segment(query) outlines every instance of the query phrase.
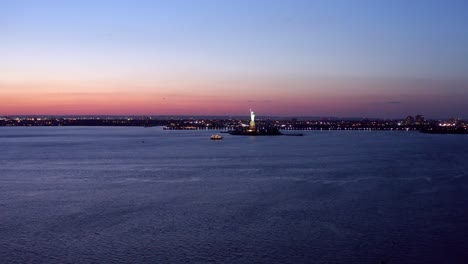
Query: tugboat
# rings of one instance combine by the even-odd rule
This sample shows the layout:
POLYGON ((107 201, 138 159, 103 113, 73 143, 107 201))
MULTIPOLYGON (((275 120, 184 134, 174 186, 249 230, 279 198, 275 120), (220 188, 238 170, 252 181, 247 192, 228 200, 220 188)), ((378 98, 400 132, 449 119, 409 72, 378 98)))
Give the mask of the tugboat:
POLYGON ((214 136, 213 134, 210 138, 210 140, 221 140, 224 138, 220 135, 216 134, 214 136))

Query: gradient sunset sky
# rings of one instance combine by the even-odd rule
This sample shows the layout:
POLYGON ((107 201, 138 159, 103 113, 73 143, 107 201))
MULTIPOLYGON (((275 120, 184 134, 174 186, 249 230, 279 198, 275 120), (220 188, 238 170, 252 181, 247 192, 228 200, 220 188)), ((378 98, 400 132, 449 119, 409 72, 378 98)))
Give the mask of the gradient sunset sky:
POLYGON ((299 116, 376 117, 399 118, 408 115, 422 114, 428 117, 449 117, 468 118, 468 1, 464 0, 303 0, 203 0, 131 1, 79 0, 73 1, 8 0, 0 2, 0 115, 41 114, 70 115, 247 115, 250 107, 260 115, 299 116))

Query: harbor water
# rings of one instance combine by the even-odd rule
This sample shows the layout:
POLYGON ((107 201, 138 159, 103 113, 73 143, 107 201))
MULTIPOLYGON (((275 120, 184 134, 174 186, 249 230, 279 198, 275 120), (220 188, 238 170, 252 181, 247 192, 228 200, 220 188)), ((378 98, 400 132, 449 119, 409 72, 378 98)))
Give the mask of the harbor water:
POLYGON ((337 131, 302 131, 303 137, 270 136, 254 137, 223 134, 224 140, 209 141, 214 131, 171 131, 156 127, 1 127, 0 132, 0 263, 468 263, 468 135, 432 135, 415 132, 337 131))

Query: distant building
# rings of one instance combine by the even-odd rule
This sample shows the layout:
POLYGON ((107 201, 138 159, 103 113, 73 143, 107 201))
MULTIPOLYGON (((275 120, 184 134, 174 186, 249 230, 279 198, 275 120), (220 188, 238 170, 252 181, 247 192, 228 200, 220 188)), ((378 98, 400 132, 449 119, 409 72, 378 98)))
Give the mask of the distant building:
POLYGON ((424 124, 426 120, 425 120, 424 116, 420 115, 416 115, 415 120, 415 124, 420 125, 424 124))
POLYGON ((415 118, 412 116, 408 116, 403 120, 402 125, 413 125, 415 122, 415 118))

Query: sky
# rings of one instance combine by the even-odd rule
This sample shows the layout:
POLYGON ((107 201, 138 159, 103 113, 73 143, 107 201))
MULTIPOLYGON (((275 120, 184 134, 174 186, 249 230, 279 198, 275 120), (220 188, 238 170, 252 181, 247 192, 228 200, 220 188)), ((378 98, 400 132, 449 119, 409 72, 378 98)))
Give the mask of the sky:
POLYGON ((434 118, 445 117, 468 118, 468 1, 464 0, 261 0, 127 0, 66 0, 62 1, 30 0, 0 0, 0 115, 248 115, 250 107, 260 116, 320 116, 397 118, 419 114, 434 118))

